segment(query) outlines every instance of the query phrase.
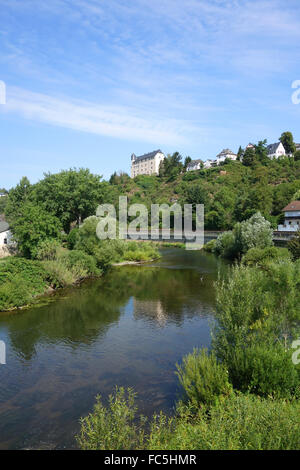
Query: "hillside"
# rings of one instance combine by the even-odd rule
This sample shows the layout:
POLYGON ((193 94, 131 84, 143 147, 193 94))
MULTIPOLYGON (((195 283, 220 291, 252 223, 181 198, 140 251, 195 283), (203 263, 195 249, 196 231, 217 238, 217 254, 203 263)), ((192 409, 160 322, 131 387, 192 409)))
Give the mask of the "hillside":
POLYGON ((127 175, 114 175, 111 179, 111 195, 114 201, 119 194, 127 194, 130 203, 145 203, 149 208, 152 203, 172 203, 177 201, 181 204, 187 203, 200 204, 205 204, 205 229, 229 229, 238 221, 248 218, 254 213, 259 211, 276 227, 282 217, 281 210, 292 200, 294 195, 300 188, 300 162, 293 159, 285 158, 281 160, 272 160, 265 164, 257 163, 252 166, 245 166, 239 161, 227 163, 221 166, 205 170, 194 171, 176 174, 171 176, 153 176, 141 175, 131 180, 127 175))

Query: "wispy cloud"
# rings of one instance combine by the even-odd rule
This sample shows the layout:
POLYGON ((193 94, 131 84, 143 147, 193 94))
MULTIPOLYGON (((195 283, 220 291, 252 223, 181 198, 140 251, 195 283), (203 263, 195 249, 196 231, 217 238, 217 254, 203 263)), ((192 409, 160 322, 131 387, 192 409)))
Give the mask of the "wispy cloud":
POLYGON ((43 94, 35 93, 17 88, 9 88, 6 106, 2 108, 2 112, 13 113, 28 119, 85 132, 106 136, 132 140, 140 140, 146 142, 161 142, 165 144, 183 144, 187 133, 195 132, 195 128, 187 122, 173 119, 158 119, 154 116, 143 116, 136 110, 131 108, 107 106, 68 98, 60 99, 43 94))

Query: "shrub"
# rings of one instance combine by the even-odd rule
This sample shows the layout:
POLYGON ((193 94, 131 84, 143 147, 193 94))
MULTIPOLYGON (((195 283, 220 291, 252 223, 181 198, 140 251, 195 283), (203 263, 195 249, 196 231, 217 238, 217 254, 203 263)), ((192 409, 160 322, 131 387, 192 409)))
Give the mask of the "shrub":
POLYGON ((67 245, 68 249, 72 250, 74 249, 78 239, 79 228, 73 228, 69 233, 67 237, 67 245))
POLYGON ((77 437, 77 441, 80 447, 85 450, 127 450, 138 449, 142 447, 143 437, 143 432, 135 423, 137 409, 135 405, 135 395, 130 387, 125 393, 124 388, 117 388, 115 394, 109 396, 109 403, 108 408, 104 407, 101 401, 101 396, 97 397, 93 412, 81 420, 81 429, 80 433, 77 437))
POLYGON ((208 355, 207 350, 200 350, 194 349, 193 353, 184 357, 182 366, 177 365, 177 373, 180 383, 184 390, 185 394, 185 399, 196 409, 202 405, 212 406, 217 402, 219 398, 229 395, 232 390, 228 380, 228 372, 223 365, 219 364, 214 354, 208 355))
POLYGON ((223 234, 219 235, 216 241, 215 248, 215 250, 214 248, 215 253, 225 258, 232 259, 236 257, 237 253, 235 237, 233 233, 234 232, 224 232, 223 234))
POLYGON ((46 240, 41 241, 37 244, 36 251, 36 258, 39 260, 52 260, 56 259, 59 250, 61 246, 59 242, 57 240, 53 239, 48 239, 46 240))
POLYGON ((230 371, 230 377, 235 388, 244 392, 248 391, 264 397, 273 396, 276 398, 291 398, 294 396, 299 396, 300 388, 300 367, 293 364, 291 359, 292 353, 290 350, 285 351, 285 348, 280 344, 271 345, 269 344, 259 344, 255 343, 244 348, 236 348, 233 354, 229 365, 230 371))
POLYGON ((300 404, 296 402, 277 401, 270 399, 262 399, 256 396, 239 394, 231 396, 223 402, 218 404, 210 410, 209 417, 203 410, 199 410, 198 416, 192 420, 188 409, 183 409, 178 418, 168 418, 162 414, 153 421, 150 436, 146 444, 148 449, 155 450, 280 450, 300 449, 299 428, 299 422, 300 404))
POLYGON ((288 249, 286 248, 270 247, 265 248, 252 248, 243 256, 242 261, 243 264, 249 266, 264 266, 270 262, 278 261, 283 260, 291 260, 291 255, 288 249))
POLYGON ((214 253, 216 248, 216 242, 218 242, 214 239, 208 242, 203 246, 203 250, 210 253, 214 253))
POLYGON ((141 417, 139 426, 137 423, 137 409, 135 403, 135 395, 130 388, 126 394, 123 388, 116 390, 115 395, 110 395, 108 407, 104 407, 99 397, 92 413, 85 418, 81 419, 81 428, 77 441, 81 449, 88 450, 130 450, 134 449, 163 450, 300 450, 299 425, 300 404, 295 401, 290 402, 281 400, 263 399, 253 395, 232 394, 224 400, 211 407, 209 414, 205 409, 199 409, 197 415, 189 407, 179 406, 176 417, 168 417, 162 413, 152 418, 148 433, 144 432, 145 426, 145 418, 141 417))
POLYGON ((294 260, 300 259, 300 229, 296 234, 294 238, 288 243, 288 248, 290 251, 294 260))
POLYGON ((265 248, 273 245, 273 231, 270 222, 268 221, 258 212, 251 217, 247 220, 240 223, 236 224, 233 230, 237 248, 241 253, 246 253, 249 249, 254 248, 265 248))
POLYGON ((42 266, 39 262, 16 257, 10 257, 0 263, 0 310, 8 310, 16 307, 20 307, 26 305, 33 300, 36 296, 41 294, 45 291, 46 285, 46 273, 42 266))

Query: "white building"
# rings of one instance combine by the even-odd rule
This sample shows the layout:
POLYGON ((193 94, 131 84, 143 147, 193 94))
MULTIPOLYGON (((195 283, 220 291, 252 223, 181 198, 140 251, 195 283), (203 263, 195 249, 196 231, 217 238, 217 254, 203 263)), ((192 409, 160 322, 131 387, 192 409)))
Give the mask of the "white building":
POLYGON ((281 157, 286 155, 285 149, 282 143, 281 142, 277 142, 279 143, 276 143, 268 145, 267 149, 268 153, 268 157, 271 159, 277 159, 281 157))
POLYGON ((224 149, 217 155, 216 160, 216 165, 219 165, 225 162, 226 159, 233 160, 233 161, 237 159, 237 155, 229 149, 224 149))
POLYGON ((187 171, 191 171, 200 170, 203 166, 203 161, 200 159, 196 160, 193 160, 189 163, 187 167, 187 171))
POLYGON ((294 201, 289 204, 283 209, 284 215, 284 222, 283 224, 278 226, 278 231, 298 231, 300 228, 300 201, 294 201))
POLYGON ((8 223, 4 221, 0 221, 0 247, 11 244, 12 242, 12 235, 10 230, 9 229, 9 225, 8 223))
POLYGON ((205 161, 204 164, 204 168, 207 169, 211 168, 213 165, 213 160, 209 159, 205 161))
POLYGON ((144 174, 145 175, 158 174, 159 172, 160 163, 164 160, 165 156, 160 149, 152 152, 138 157, 134 154, 132 154, 131 159, 131 177, 133 178, 136 176, 144 174))

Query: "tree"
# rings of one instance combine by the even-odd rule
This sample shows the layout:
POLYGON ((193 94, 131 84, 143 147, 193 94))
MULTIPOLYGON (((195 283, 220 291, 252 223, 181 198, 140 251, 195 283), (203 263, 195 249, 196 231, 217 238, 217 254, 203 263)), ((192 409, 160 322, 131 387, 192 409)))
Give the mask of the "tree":
POLYGON ((238 160, 240 161, 242 156, 243 156, 244 151, 242 147, 240 145, 237 153, 237 160, 238 160))
POLYGON ((163 177, 167 177, 168 180, 171 181, 175 179, 182 171, 183 170, 182 157, 179 152, 175 152, 171 155, 168 154, 166 158, 161 162, 159 171, 159 175, 163 177))
POLYGON ((266 139, 262 141, 259 141, 257 145, 255 145, 255 153, 257 160, 258 160, 262 163, 265 164, 269 162, 267 146, 267 141, 266 139))
POLYGON ((244 151, 243 159, 242 161, 243 165, 248 166, 253 166, 256 160, 255 150, 252 148, 247 148, 245 152, 244 151))
POLYGON ((300 150, 296 150, 298 151, 295 151, 294 156, 295 161, 300 161, 300 150))
POLYGON ((265 248, 273 245, 273 231, 270 222, 268 221, 258 212, 249 219, 240 223, 236 224, 233 231, 235 237, 237 250, 241 253, 246 253, 249 249, 254 248, 265 248))
POLYGON ((284 147, 287 154, 294 154, 296 150, 296 147, 294 142, 293 135, 292 133, 287 131, 287 132, 282 133, 280 138, 279 139, 282 144, 284 147))
POLYGON ((95 214, 97 206, 103 202, 104 183, 100 182, 102 177, 91 173, 88 169, 78 169, 64 170, 57 174, 45 174, 45 178, 34 186, 34 199, 38 204, 42 204, 45 209, 56 216, 61 222, 65 231, 68 233, 70 229, 70 224, 75 221, 79 225, 83 219, 91 215, 95 214))
POLYGON ((187 168, 189 164, 192 160, 191 157, 187 156, 185 159, 183 168, 185 172, 186 170, 187 172, 187 168))
POLYGON ((17 217, 22 215, 22 207, 25 202, 29 200, 32 192, 32 186, 29 181, 27 177, 22 177, 18 185, 10 190, 8 194, 8 198, 5 210, 5 214, 10 222, 17 217))
POLYGON ((62 227, 58 219, 40 206, 35 205, 30 202, 26 202, 20 207, 21 214, 14 218, 13 222, 11 224, 11 228, 14 240, 18 243, 18 248, 26 258, 35 258, 37 251, 37 247, 38 243, 49 239, 59 239, 62 227))

